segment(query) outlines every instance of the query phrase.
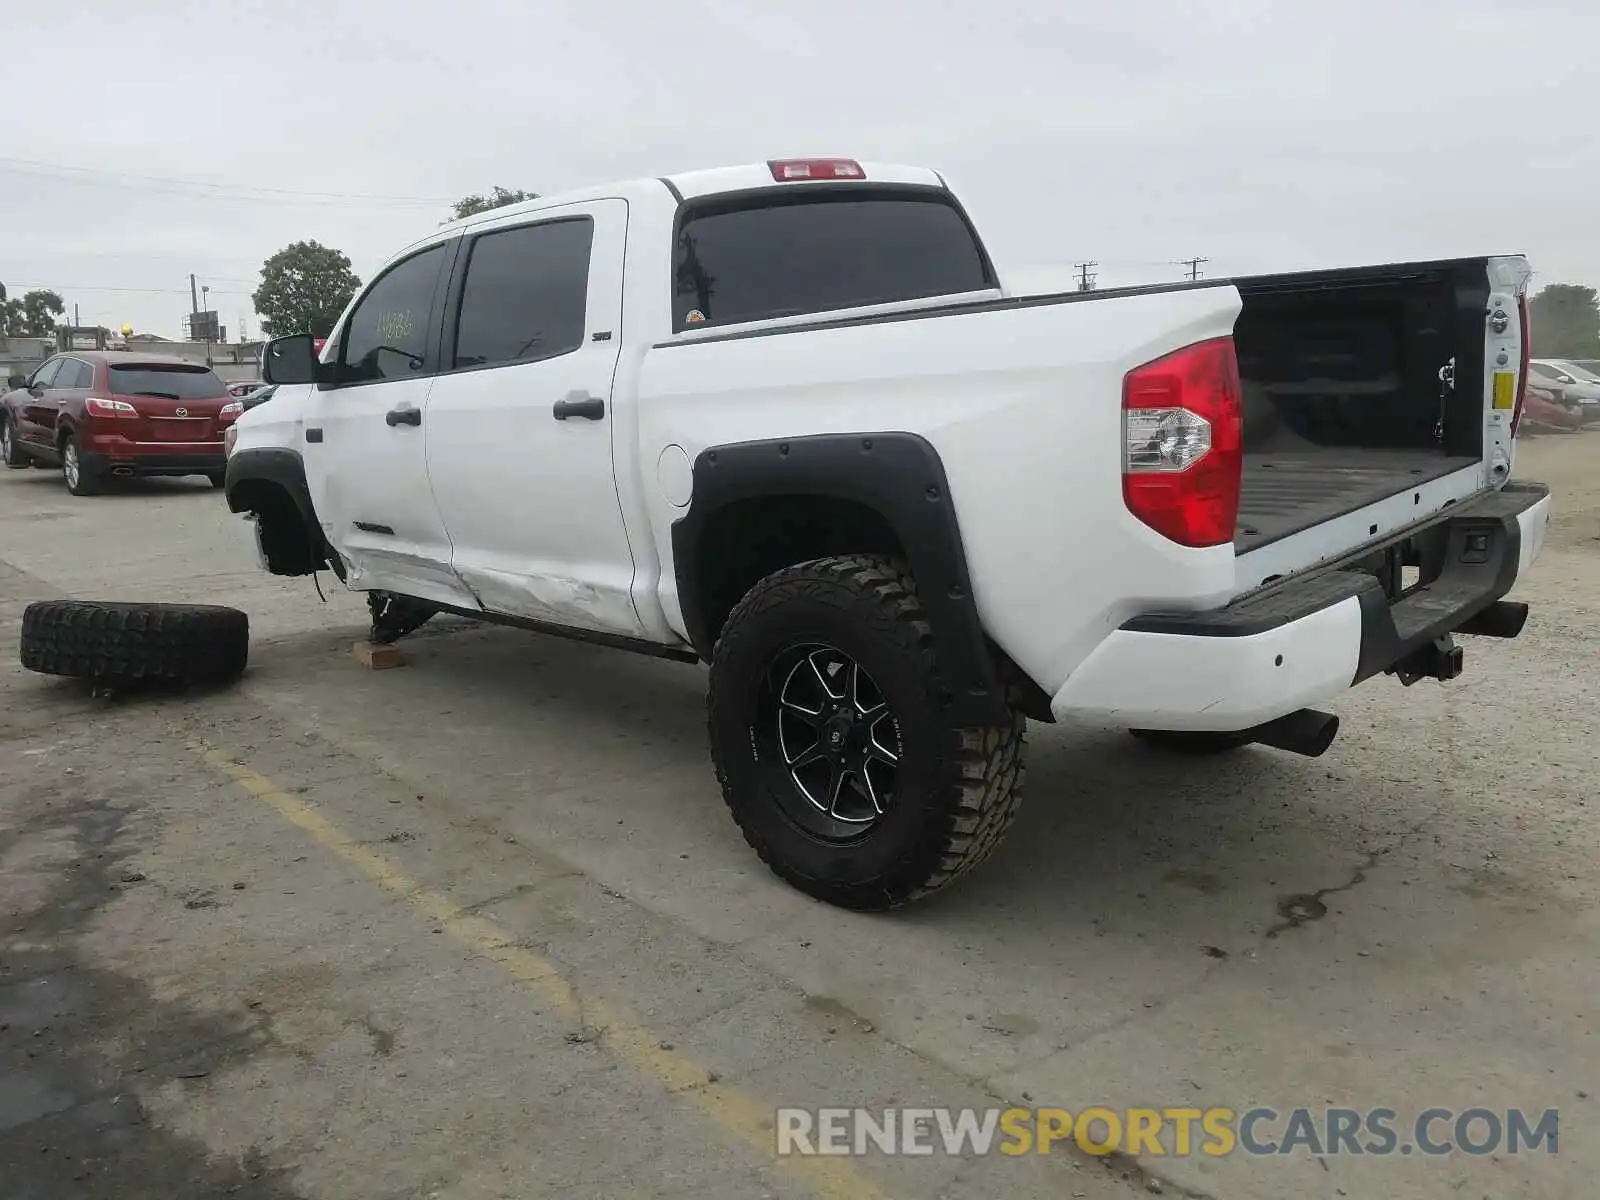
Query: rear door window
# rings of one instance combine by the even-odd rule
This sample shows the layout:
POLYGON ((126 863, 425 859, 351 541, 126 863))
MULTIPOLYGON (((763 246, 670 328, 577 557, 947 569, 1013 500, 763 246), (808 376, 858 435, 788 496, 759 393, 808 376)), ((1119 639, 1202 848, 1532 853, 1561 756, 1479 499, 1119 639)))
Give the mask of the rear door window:
POLYGON ((461 299, 452 367, 456 369, 546 359, 569 353, 583 344, 594 221, 584 216, 491 232, 476 238, 472 245, 461 299))
POLYGON ((30 387, 40 389, 48 389, 52 387, 55 378, 65 360, 57 359, 46 363, 37 370, 30 381, 30 387))
POLYGON ((58 390, 75 390, 86 389, 91 386, 93 375, 93 368, 87 363, 80 360, 66 360, 54 382, 53 387, 58 390))
POLYGON ((117 395, 135 396, 142 395, 184 400, 221 397, 225 392, 225 386, 212 369, 196 365, 145 364, 141 365, 114 365, 109 368, 110 390, 117 395))
POLYGON ((948 194, 929 189, 851 188, 836 191, 786 191, 752 198, 727 198, 692 207, 680 224, 674 260, 674 328, 679 329, 753 321, 987 290, 997 285, 974 231, 948 194))

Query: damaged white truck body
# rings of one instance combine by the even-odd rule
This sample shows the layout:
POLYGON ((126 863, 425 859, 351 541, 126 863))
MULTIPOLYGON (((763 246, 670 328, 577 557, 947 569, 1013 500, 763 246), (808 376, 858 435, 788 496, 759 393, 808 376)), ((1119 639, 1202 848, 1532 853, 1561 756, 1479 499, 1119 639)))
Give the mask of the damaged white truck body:
POLYGON ((857 908, 885 908, 934 891, 989 856, 1016 812, 1026 719, 1116 722, 1176 751, 1215 752, 1254 742, 1319 755, 1338 723, 1312 707, 1377 674, 1448 680, 1464 667, 1457 635, 1516 637, 1528 610, 1504 598, 1541 549, 1550 502, 1543 485, 1509 481, 1528 352, 1525 259, 1497 256, 1092 292, 1009 295, 959 201, 934 170, 832 160, 787 160, 616 185, 509 206, 442 227, 397 255, 353 301, 316 359, 308 335, 271 342, 264 363, 277 395, 237 421, 226 481, 230 508, 253 518, 264 567, 288 576, 329 568, 372 599, 375 638, 395 638, 443 611, 709 664, 710 748, 727 803, 751 845, 778 874, 818 898, 857 908))

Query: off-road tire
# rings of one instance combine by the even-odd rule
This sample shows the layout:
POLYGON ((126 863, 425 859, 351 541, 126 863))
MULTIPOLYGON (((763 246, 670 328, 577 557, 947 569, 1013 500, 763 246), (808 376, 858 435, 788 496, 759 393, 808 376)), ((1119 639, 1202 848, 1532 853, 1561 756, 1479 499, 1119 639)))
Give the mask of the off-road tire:
POLYGON ((35 602, 24 610, 21 637, 21 664, 27 669, 46 674, 91 679, 104 684, 126 686, 139 684, 206 685, 228 683, 244 672, 248 657, 249 629, 245 612, 221 606, 62 600, 35 602))
POLYGON ((17 469, 25 468, 30 465, 30 457, 22 448, 17 439, 9 414, 0 413, 0 430, 4 430, 9 438, 4 442, 5 452, 0 458, 6 467, 17 469))
POLYGON ((1186 731, 1130 729, 1129 733, 1138 740, 1166 752, 1196 757, 1215 756, 1239 750, 1250 743, 1239 740, 1234 734, 1205 731, 1186 731))
POLYGON ((723 627, 711 663, 707 714, 712 754, 726 803, 748 843, 776 874, 803 892, 826 902, 856 910, 882 910, 931 895, 983 862, 998 847, 1019 808, 1026 720, 1013 706, 1009 722, 990 727, 961 727, 950 722, 932 631, 911 576, 899 563, 876 555, 827 557, 781 570, 758 582, 737 605, 723 627), (786 813, 774 787, 791 785, 764 762, 754 734, 758 695, 769 664, 787 648, 814 638, 835 646, 862 666, 888 701, 900 736, 901 762, 893 801, 864 834, 846 843, 825 840, 802 828, 786 813))

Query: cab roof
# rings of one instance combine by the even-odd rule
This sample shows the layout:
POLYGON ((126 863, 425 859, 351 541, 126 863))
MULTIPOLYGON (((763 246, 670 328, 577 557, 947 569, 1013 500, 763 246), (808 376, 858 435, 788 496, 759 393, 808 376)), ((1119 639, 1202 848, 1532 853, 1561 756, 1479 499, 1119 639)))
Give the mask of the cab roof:
POLYGON ((614 198, 629 199, 658 196, 664 189, 685 200, 726 193, 773 187, 794 188, 814 187, 823 182, 867 185, 884 183, 942 188, 947 186, 939 173, 929 168, 837 158, 820 159, 777 159, 767 162, 712 168, 652 178, 637 178, 553 194, 476 213, 440 227, 416 245, 479 224, 575 203, 614 198), (825 179, 776 179, 775 164, 802 162, 854 164, 861 176, 825 179))

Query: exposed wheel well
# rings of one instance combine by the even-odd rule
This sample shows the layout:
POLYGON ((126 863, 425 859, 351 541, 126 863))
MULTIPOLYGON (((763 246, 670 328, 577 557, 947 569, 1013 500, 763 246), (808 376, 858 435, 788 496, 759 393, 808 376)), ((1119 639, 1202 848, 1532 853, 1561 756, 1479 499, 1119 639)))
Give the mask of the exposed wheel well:
POLYGON ((853 553, 873 553, 904 559, 905 551, 885 517, 864 503, 812 495, 777 495, 747 499, 722 507, 709 519, 699 546, 698 576, 705 623, 710 640, 714 641, 735 605, 756 582, 775 571, 818 558, 853 553))
POLYGON ((329 564, 329 559, 320 528, 308 522, 289 490, 271 479, 245 479, 236 483, 230 493, 229 502, 234 511, 251 513, 258 523, 261 543, 269 571, 275 575, 297 576, 311 574, 329 564))
MULTIPOLYGON (((862 502, 817 495, 771 495, 741 500, 722 507, 708 519, 698 547, 698 561, 694 566, 707 638, 714 643, 733 608, 757 581, 780 569, 816 559, 849 554, 879 554, 906 562, 910 558, 890 522, 878 511, 862 502)), ((1013 703, 1032 719, 1053 721, 1048 696, 997 646, 988 641, 989 652, 1013 703)))

